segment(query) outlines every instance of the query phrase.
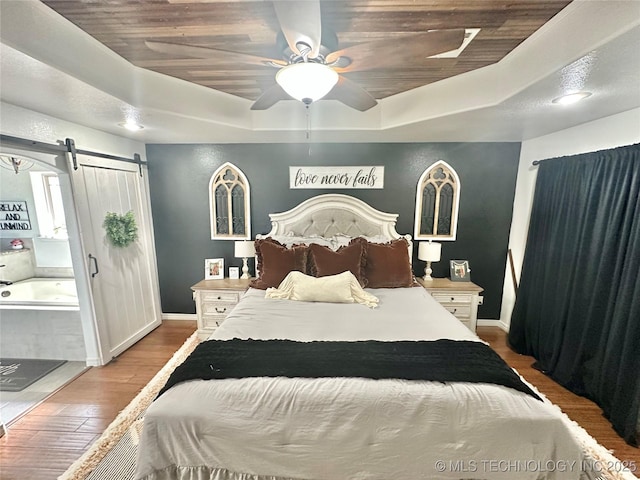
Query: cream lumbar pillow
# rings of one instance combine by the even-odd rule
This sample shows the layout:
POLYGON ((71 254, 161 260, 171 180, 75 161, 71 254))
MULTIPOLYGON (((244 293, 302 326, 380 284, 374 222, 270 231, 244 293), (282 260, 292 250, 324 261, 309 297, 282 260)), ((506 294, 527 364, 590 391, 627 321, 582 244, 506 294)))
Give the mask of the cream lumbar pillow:
POLYGON ((378 298, 363 290, 355 276, 349 270, 340 274, 321 277, 308 276, 298 271, 291 271, 283 280, 277 288, 270 288, 266 290, 265 298, 278 299, 286 299, 299 301, 337 303, 358 303, 366 305, 372 308, 376 307, 378 303, 378 298))

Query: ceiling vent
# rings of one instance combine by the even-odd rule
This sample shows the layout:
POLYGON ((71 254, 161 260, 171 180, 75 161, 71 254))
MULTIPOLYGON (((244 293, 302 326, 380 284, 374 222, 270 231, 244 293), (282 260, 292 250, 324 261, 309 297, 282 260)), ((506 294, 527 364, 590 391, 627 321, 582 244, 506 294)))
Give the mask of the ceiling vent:
POLYGON ((477 28, 466 28, 463 42, 458 49, 431 56, 426 58, 457 58, 477 35, 481 29, 477 28))

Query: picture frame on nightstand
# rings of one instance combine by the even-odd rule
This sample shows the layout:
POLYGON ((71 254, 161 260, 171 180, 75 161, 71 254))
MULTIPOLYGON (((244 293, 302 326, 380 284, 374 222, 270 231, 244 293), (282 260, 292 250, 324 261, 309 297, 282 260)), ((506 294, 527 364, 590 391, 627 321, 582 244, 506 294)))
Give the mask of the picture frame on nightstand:
POLYGON ((229 267, 229 279, 236 279, 236 280, 240 278, 240 271, 239 267, 229 267))
POLYGON ((212 259, 205 259, 205 279, 224 279, 224 258, 214 258, 212 259))
POLYGON ((450 260, 450 277, 451 281, 458 282, 470 282, 471 280, 470 273, 471 271, 468 260, 450 260))

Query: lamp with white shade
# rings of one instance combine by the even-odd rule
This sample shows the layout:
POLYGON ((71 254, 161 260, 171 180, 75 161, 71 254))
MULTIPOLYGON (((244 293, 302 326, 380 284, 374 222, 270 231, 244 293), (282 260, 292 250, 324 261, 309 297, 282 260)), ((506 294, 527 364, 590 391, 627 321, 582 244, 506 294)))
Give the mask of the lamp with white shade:
POLYGON ((253 241, 235 241, 234 248, 235 252, 234 254, 236 258, 243 258, 242 276, 239 278, 246 279, 250 278, 248 271, 248 265, 247 261, 249 257, 255 256, 255 247, 253 241))
POLYGON ((431 276, 432 270, 431 266, 431 262, 436 262, 440 261, 441 257, 441 244, 436 242, 428 241, 430 242, 420 242, 418 249, 418 259, 426 261, 425 274, 426 275, 422 278, 426 281, 430 281, 434 279, 431 276))

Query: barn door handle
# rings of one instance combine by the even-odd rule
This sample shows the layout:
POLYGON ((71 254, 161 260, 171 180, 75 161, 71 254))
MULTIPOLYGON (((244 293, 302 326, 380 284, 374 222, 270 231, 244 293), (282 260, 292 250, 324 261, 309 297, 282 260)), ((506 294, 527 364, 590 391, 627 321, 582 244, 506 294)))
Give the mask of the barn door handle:
POLYGON ((91 254, 88 255, 88 256, 90 260, 93 260, 94 264, 95 270, 92 274, 91 272, 91 277, 94 278, 99 272, 97 258, 95 257, 91 254))

